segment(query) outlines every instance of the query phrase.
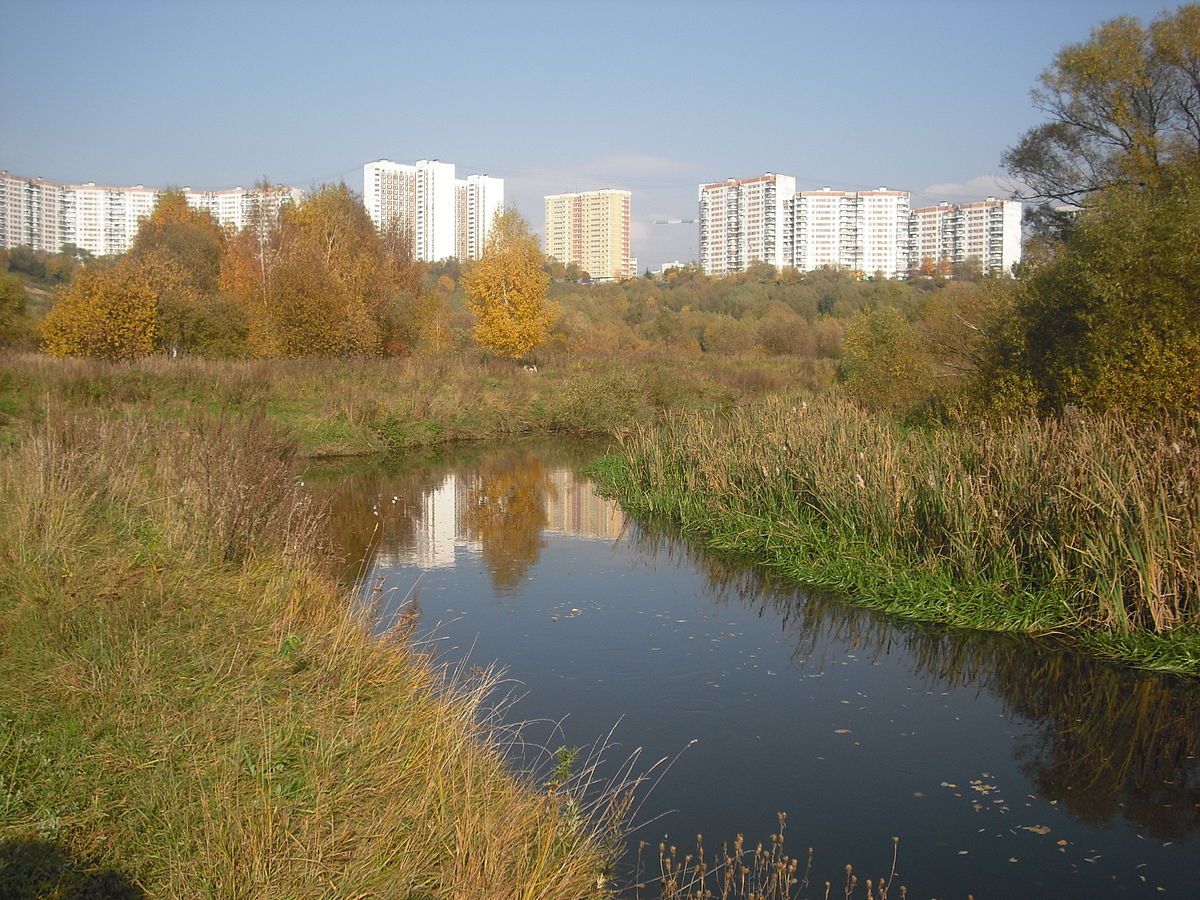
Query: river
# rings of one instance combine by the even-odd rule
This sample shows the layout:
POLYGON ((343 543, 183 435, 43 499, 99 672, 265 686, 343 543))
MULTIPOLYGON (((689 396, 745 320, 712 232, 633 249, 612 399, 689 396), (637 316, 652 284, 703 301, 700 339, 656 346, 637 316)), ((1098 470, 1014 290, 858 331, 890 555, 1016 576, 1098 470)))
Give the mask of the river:
POLYGON ((330 502, 335 534, 362 594, 382 597, 385 620, 416 598, 421 617, 417 632, 446 664, 504 668, 505 721, 520 722, 529 759, 561 746, 582 748, 576 769, 599 753, 598 778, 607 777, 637 750, 637 771, 648 771, 618 881, 627 896, 657 897, 654 887, 635 888, 656 872, 659 841, 693 853, 699 833, 709 851, 741 832, 751 846, 779 830, 777 813, 787 812, 786 847, 803 861, 813 847, 811 896, 822 896, 828 879, 839 893, 849 863, 862 880, 891 874, 894 835, 900 839, 893 883, 906 885, 912 898, 1200 897, 1200 686, 1190 680, 1127 671, 1043 642, 907 623, 857 608, 832 597, 780 583, 749 565, 698 551, 670 533, 628 520, 577 471, 603 448, 575 441, 532 440, 449 449, 404 461, 315 467, 305 478, 330 502))

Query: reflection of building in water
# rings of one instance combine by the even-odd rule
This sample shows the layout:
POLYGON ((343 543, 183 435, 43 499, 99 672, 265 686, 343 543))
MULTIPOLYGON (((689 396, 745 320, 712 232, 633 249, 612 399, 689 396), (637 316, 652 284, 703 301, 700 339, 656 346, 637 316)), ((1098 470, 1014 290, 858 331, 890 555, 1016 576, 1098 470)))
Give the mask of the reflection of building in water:
MULTIPOLYGON (((378 565, 416 566, 425 569, 447 568, 454 565, 459 551, 479 552, 484 548, 481 541, 471 539, 465 515, 473 492, 479 489, 481 476, 448 474, 437 486, 422 497, 418 509, 413 510, 412 540, 397 544, 395 534, 383 538, 375 560, 378 565)), ((570 469, 560 468, 547 473, 544 493, 546 532, 600 539, 613 539, 619 536, 624 522, 623 514, 617 503, 598 496, 590 482, 576 477, 570 469)))
POLYGON ((472 485, 470 481, 449 473, 438 486, 422 497, 419 512, 414 515, 412 540, 410 545, 389 545, 386 539, 377 556, 377 563, 384 565, 413 565, 424 569, 449 567, 454 565, 457 547, 473 550, 481 549, 478 542, 468 540, 460 526, 461 514, 472 485))
POLYGON ((550 470, 547 477, 551 488, 547 496, 547 532, 595 538, 617 538, 624 524, 623 512, 615 502, 599 496, 590 482, 578 478, 569 468, 550 470))

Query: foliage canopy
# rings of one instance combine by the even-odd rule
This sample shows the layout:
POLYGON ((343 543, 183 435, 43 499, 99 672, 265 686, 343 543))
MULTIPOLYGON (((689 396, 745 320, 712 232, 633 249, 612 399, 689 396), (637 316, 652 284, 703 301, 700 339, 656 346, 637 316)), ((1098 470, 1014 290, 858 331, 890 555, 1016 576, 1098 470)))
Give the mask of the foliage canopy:
POLYGON ((1130 16, 1114 19, 1097 26, 1088 41, 1064 47, 1041 75, 1032 96, 1035 107, 1047 115, 1048 121, 1026 132, 1003 156, 1005 168, 1030 188, 1028 198, 1082 204, 1099 189, 1118 183, 1157 184, 1169 164, 1195 157, 1200 150, 1200 5, 1190 4, 1163 14, 1147 28, 1130 16))
POLYGON ((503 210, 496 215, 482 258, 467 269, 462 279, 467 295, 467 306, 477 319, 472 334, 478 345, 499 356, 519 359, 544 342, 555 317, 546 300, 550 277, 543 269, 543 257, 536 238, 530 231, 527 223, 514 210, 503 210))
POLYGON ((55 356, 86 356, 112 360, 131 359, 150 354, 155 350, 158 338, 157 294, 139 265, 120 264, 110 267, 88 267, 81 271, 70 288, 49 311, 42 324, 44 350, 55 356))
POLYGON ((1200 165, 1193 163, 1163 169, 1160 188, 1123 185, 1106 188, 1051 260, 1036 268, 1019 285, 1015 313, 985 375, 985 390, 1000 392, 1022 382, 1041 411, 1054 412, 1073 405, 1096 410, 1119 408, 1146 418, 1166 414, 1200 415, 1200 259, 1194 251, 1200 244, 1200 165))

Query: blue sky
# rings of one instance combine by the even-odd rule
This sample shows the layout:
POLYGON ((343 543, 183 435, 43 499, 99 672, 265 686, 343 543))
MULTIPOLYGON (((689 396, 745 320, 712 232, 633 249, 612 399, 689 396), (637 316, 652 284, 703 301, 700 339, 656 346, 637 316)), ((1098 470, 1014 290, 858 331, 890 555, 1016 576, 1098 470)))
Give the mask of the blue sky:
POLYGON ((361 192, 361 164, 381 157, 408 163, 426 157, 457 163, 460 177, 480 171, 506 178, 506 199, 540 230, 543 194, 610 187, 633 191, 633 249, 642 268, 696 255, 696 232, 690 225, 653 225, 655 219, 695 217, 696 184, 771 171, 795 175, 801 188, 897 188, 912 191, 914 205, 1005 194, 999 156, 1039 118, 1028 97, 1037 76, 1064 44, 1085 40, 1097 22, 1123 14, 1150 21, 1167 6, 1140 0, 946 0, 806 2, 463 2, 240 2, 0 0, 0 169, 56 181, 217 188, 250 184, 260 177, 303 187, 340 179, 361 192))

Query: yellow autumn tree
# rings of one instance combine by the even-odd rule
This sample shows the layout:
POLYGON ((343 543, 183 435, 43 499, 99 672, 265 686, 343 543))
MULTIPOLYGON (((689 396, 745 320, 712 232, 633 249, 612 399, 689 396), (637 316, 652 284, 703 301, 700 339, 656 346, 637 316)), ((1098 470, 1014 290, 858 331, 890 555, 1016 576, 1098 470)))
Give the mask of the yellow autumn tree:
POLYGON ((494 220, 482 258, 468 268, 462 278, 469 310, 477 317, 472 336, 479 346, 499 356, 519 359, 545 341, 554 317, 553 312, 546 300, 549 277, 543 269, 543 259, 536 237, 530 232, 528 224, 514 210, 503 210, 494 220))
POLYGON ((242 308, 219 290, 219 276, 227 245, 226 233, 210 211, 190 206, 182 191, 170 190, 160 196, 151 215, 142 221, 123 265, 136 265, 157 296, 158 347, 170 355, 185 354, 219 357, 245 355, 245 316, 242 308))
POLYGON ((259 356, 345 356, 375 354, 385 349, 400 276, 361 202, 345 184, 323 186, 298 206, 283 208, 277 222, 246 230, 232 241, 221 276, 221 284, 249 311, 251 352, 259 356))
POLYGON ((119 359, 132 358, 158 351, 219 356, 239 354, 243 341, 238 328, 238 309, 218 293, 218 275, 226 246, 225 232, 209 212, 191 207, 181 190, 163 192, 150 215, 142 221, 129 252, 110 266, 93 265, 82 270, 75 283, 63 294, 43 322, 43 347, 51 354, 119 359))
POLYGON ((47 314, 42 324, 43 348, 54 356, 82 356, 116 360, 136 358, 155 352, 158 335, 158 295, 142 268, 125 259, 116 265, 104 268, 89 267, 82 270, 72 285, 59 299, 47 314))

